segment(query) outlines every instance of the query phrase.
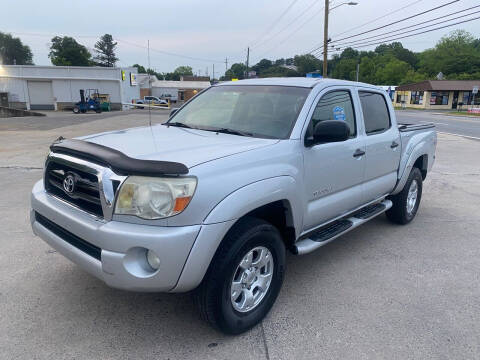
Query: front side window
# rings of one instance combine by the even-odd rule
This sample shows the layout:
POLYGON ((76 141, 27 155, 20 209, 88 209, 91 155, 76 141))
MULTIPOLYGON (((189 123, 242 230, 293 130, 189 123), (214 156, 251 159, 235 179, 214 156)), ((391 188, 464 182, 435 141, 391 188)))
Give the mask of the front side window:
POLYGON ((258 85, 226 85, 212 87, 195 97, 173 116, 166 124, 182 125, 203 130, 215 131, 220 129, 225 132, 229 130, 240 132, 248 136, 283 139, 288 138, 307 97, 311 89, 301 87, 258 85))
POLYGON ((371 135, 385 131, 390 128, 391 124, 390 115, 388 107, 384 96, 380 94, 371 92, 360 91, 359 93, 365 125, 366 134, 371 135))
POLYGON ((355 137, 356 131, 355 117, 352 99, 349 91, 343 90, 339 91, 333 91, 326 94, 320 99, 316 106, 307 130, 307 137, 313 136, 313 131, 315 127, 319 122, 327 120, 340 120, 346 122, 350 129, 350 137, 355 137))

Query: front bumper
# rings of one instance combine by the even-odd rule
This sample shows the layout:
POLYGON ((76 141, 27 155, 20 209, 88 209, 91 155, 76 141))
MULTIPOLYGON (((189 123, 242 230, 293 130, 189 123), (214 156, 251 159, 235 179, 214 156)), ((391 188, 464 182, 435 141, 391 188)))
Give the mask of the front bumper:
MULTIPOLYGON (((134 224, 116 221, 107 222, 86 213, 46 193, 41 180, 34 185, 31 197, 31 221, 33 232, 62 254, 91 274, 104 281, 107 285, 117 288, 136 291, 155 291, 168 292, 175 288, 178 282, 189 255, 202 226, 198 225, 175 227, 165 227, 134 224), (36 213, 82 240, 100 249, 101 253, 98 259, 70 243, 36 219, 36 213), (160 257, 160 268, 154 272, 146 263, 145 249, 153 250, 160 257)), ((190 290, 186 287, 183 291, 190 290)))

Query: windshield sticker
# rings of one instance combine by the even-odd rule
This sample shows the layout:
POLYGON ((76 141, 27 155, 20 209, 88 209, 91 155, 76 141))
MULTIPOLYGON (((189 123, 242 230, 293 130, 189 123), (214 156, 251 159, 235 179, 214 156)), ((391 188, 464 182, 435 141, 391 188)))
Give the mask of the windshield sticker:
POLYGON ((333 116, 334 120, 338 120, 345 121, 346 117, 345 118, 345 113, 344 108, 338 106, 333 109, 333 116))

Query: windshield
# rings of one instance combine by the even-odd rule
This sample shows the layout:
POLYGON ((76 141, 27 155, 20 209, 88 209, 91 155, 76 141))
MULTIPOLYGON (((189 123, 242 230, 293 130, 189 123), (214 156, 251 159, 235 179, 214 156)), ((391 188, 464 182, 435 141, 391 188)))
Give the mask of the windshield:
POLYGON ((190 127, 213 131, 217 130, 249 136, 284 139, 288 138, 298 115, 311 89, 298 87, 246 85, 227 85, 212 87, 195 97, 169 120, 171 125, 190 127))

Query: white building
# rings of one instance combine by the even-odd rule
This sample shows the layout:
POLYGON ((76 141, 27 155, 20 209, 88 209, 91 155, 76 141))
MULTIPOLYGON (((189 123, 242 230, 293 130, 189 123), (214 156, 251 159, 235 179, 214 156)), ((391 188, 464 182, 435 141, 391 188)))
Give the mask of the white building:
POLYGON ((80 89, 98 89, 99 94, 109 94, 111 109, 118 110, 123 108, 122 103, 129 103, 140 97, 140 90, 136 78, 137 68, 80 67, 54 66, 0 65, 0 93, 4 92, 8 93, 9 103, 11 107, 35 110, 59 110, 71 106, 80 101, 80 89))

